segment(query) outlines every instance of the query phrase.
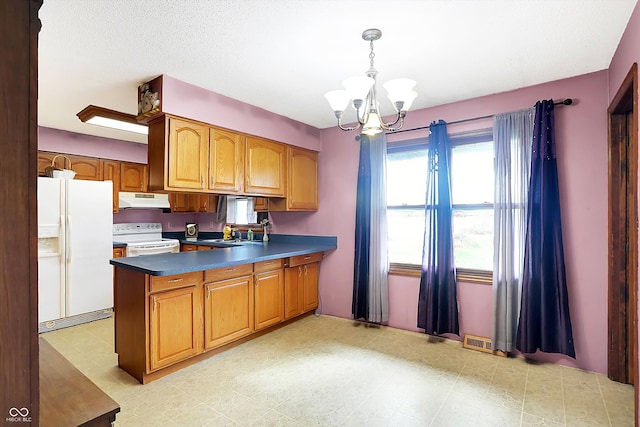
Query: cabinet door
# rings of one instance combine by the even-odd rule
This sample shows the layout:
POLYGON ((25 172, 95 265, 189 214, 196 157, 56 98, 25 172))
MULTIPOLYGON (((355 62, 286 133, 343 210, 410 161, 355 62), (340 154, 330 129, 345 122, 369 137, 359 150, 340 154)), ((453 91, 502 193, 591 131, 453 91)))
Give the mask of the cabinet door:
POLYGON ((287 202, 289 210, 318 210, 318 153, 312 151, 291 147, 289 149, 289 172, 287 202))
POLYGON ((284 197, 286 188, 286 146, 282 144, 253 137, 246 137, 245 185, 245 193, 249 195, 261 195, 279 197, 284 197))
POLYGON ((284 294, 285 316, 285 320, 296 316, 302 313, 304 301, 303 296, 303 276, 304 266, 285 268, 285 289, 284 294))
POLYGON ((254 275, 255 285, 255 329, 258 330, 284 321, 284 290, 283 269, 272 271, 254 275))
POLYGON ((178 119, 170 118, 169 123, 168 158, 168 187, 202 190, 207 188, 208 174, 208 161, 209 127, 193 122, 178 119))
POLYGON ((196 212, 199 202, 198 195, 194 195, 185 193, 169 193, 168 197, 170 205, 171 212, 196 212))
POLYGON ((198 246, 194 244, 181 244, 180 249, 181 252, 192 251, 196 251, 198 250, 198 246))
POLYGON ((268 212, 269 210, 269 200, 268 198, 260 197, 255 197, 254 200, 254 211, 257 212, 268 212))
POLYGON ((197 201, 197 212, 202 212, 213 213, 217 212, 218 196, 206 194, 196 195, 197 201))
POLYGON ((113 248, 113 258, 118 258, 127 256, 126 255, 126 248, 124 247, 117 247, 113 248))
MULTIPOLYGON (((45 169, 50 166, 52 166, 53 158, 59 153, 40 151, 38 153, 38 176, 45 176, 45 169)), ((65 167, 65 157, 59 156, 55 161, 55 166, 61 169, 65 167)), ((67 164, 68 167, 68 161, 67 164)))
POLYGON ((237 278, 205 285, 205 303, 204 307, 205 327, 205 349, 215 348, 250 334, 254 331, 254 298, 252 280, 251 276, 237 278))
POLYGON ((202 321, 200 293, 197 286, 185 288, 154 294, 149 297, 150 337, 150 369, 154 370, 171 364, 200 353, 198 334, 202 331, 200 327, 202 321))
POLYGON ((210 129, 209 162, 209 189, 224 193, 242 193, 243 189, 244 155, 244 136, 229 131, 225 131, 217 129, 210 129))
POLYGON ((120 167, 120 162, 116 161, 107 160, 103 160, 103 181, 111 180, 113 184, 113 213, 118 213, 119 208, 118 201, 118 195, 120 188, 120 174, 121 172, 120 167))
POLYGON ((98 158, 94 158, 78 156, 66 155, 71 160, 71 169, 76 172, 74 179, 102 181, 103 177, 102 161, 98 158))
POLYGON ((147 165, 138 163, 134 163, 122 162, 121 165, 120 190, 127 192, 143 192, 147 191, 147 182, 148 178, 147 173, 147 165))
POLYGON ((303 270, 303 275, 304 279, 303 284, 303 311, 305 312, 316 309, 318 306, 318 287, 319 267, 319 263, 318 262, 307 264, 300 266, 303 270))

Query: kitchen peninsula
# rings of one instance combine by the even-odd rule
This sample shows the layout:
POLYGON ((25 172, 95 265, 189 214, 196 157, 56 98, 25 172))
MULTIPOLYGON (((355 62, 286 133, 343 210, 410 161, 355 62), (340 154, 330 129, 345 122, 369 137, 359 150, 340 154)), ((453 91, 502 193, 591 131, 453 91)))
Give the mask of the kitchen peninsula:
MULTIPOLYGON (((208 250, 114 259, 110 261, 115 267, 114 295, 115 345, 119 366, 142 383, 146 383, 261 335, 313 312, 318 306, 318 283, 319 265, 326 252, 337 248, 337 237, 315 236, 275 236, 268 242, 238 242, 233 246, 208 250)), ((213 242, 202 240, 196 244, 217 246, 213 242)))

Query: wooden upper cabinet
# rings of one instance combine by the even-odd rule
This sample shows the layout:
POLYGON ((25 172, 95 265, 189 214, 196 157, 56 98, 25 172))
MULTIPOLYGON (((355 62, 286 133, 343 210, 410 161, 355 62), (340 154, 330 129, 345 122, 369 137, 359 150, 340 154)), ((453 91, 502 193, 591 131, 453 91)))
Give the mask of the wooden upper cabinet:
POLYGON ((97 158, 78 156, 67 154, 40 151, 38 154, 38 175, 44 175, 46 168, 53 165, 57 168, 62 169, 70 169, 76 172, 75 179, 103 181, 103 177, 102 160, 97 158))
POLYGON ((113 213, 118 213, 119 209, 119 203, 118 194, 120 189, 120 185, 121 163, 117 161, 109 160, 103 160, 103 181, 111 180, 113 184, 113 213))
POLYGON ((209 128, 202 124, 170 117, 169 122, 168 155, 168 188, 203 190, 207 188, 209 140, 209 128))
POLYGON ((121 162, 120 181, 120 191, 131 192, 147 192, 147 165, 138 163, 121 162))
MULTIPOLYGON (((52 152, 38 151, 38 176, 44 176, 46 168, 53 165, 53 160, 56 155, 59 155, 55 162, 55 166, 58 168, 65 168, 65 158, 57 153, 52 152)), ((69 166, 67 161, 66 166, 69 166)))
POLYGON ((103 177, 102 160, 97 158, 84 157, 80 156, 66 155, 71 160, 71 169, 76 172, 74 179, 89 180, 102 181, 103 177))
POLYGON ((199 194, 198 197, 198 207, 197 211, 200 212, 213 213, 217 212, 218 196, 214 195, 204 194, 199 194))
POLYGON ((245 174, 245 194, 250 195, 261 195, 275 197, 285 197, 286 187, 286 146, 283 144, 259 138, 247 136, 246 141, 245 174))
POLYGON ((209 189, 221 193, 238 194, 243 192, 244 156, 244 136, 230 131, 210 128, 209 159, 209 189))
POLYGON ((287 206, 289 210, 318 210, 318 154, 319 153, 290 146, 288 149, 288 181, 287 206))
POLYGON ((287 148, 287 155, 288 165, 287 192, 286 199, 271 199, 269 203, 269 211, 311 211, 318 210, 318 153, 313 151, 291 146, 287 148))

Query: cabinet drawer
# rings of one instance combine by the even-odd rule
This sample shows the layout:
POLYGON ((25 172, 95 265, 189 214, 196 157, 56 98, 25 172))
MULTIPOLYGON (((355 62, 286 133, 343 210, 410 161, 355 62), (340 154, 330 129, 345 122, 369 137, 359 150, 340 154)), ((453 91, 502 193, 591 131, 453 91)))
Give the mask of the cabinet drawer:
POLYGON ((180 288, 188 286, 198 285, 202 279, 202 272, 195 272, 191 273, 187 273, 179 275, 163 276, 151 276, 149 292, 155 292, 180 288))
POLYGON ((239 265, 220 268, 216 269, 206 270, 204 273, 205 283, 213 282, 238 277, 249 275, 253 275, 253 264, 242 264, 244 265, 239 265))
POLYGON ((255 273, 259 273, 264 272, 280 269, 283 267, 283 259, 277 259, 271 260, 266 261, 258 262, 254 264, 254 269, 255 273))
POLYGON ((294 267, 300 265, 321 261, 323 258, 323 252, 317 252, 317 253, 295 256, 289 258, 289 266, 294 267))

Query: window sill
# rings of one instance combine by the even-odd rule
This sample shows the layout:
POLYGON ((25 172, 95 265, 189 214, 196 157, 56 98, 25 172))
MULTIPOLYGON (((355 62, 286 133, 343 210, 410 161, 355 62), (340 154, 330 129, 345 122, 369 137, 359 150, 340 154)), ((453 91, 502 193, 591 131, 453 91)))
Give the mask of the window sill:
MULTIPOLYGON (((457 274, 456 279, 461 282, 472 283, 485 284, 492 285, 492 272, 488 271, 465 269, 457 269, 457 274)), ((390 266, 389 275, 396 275, 416 277, 420 277, 421 273, 421 266, 410 264, 402 264, 392 263, 390 266)))

